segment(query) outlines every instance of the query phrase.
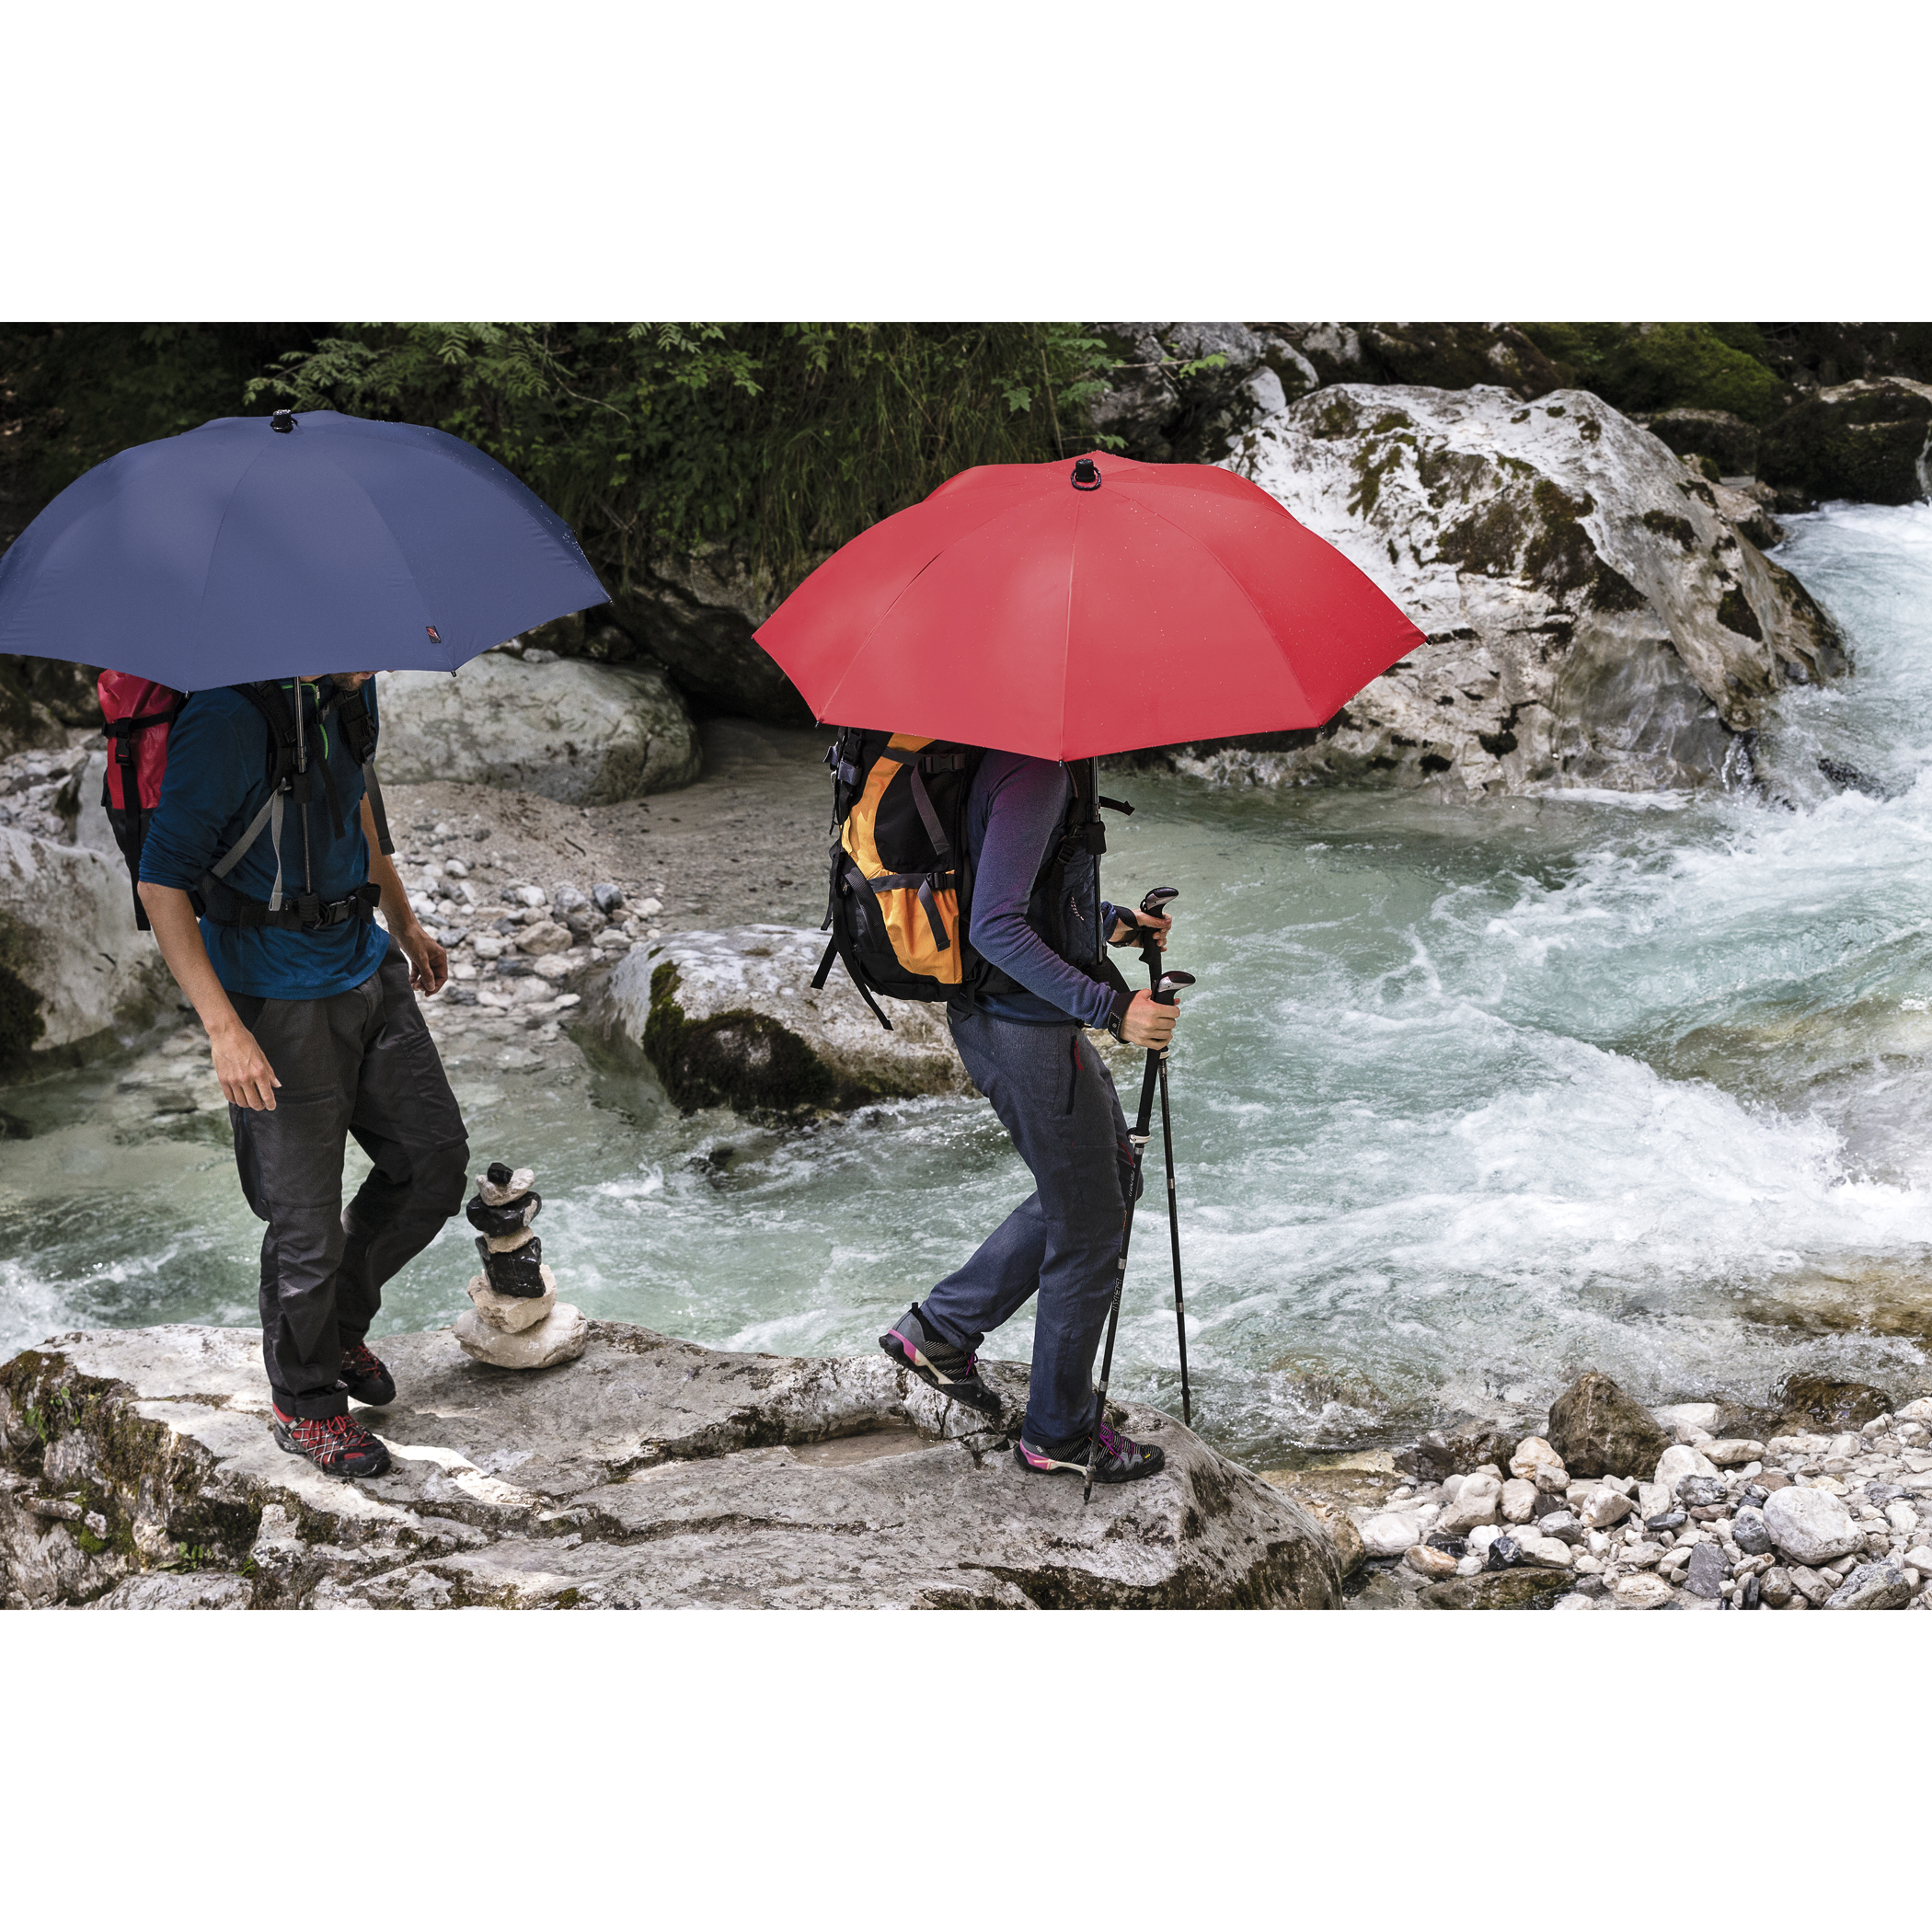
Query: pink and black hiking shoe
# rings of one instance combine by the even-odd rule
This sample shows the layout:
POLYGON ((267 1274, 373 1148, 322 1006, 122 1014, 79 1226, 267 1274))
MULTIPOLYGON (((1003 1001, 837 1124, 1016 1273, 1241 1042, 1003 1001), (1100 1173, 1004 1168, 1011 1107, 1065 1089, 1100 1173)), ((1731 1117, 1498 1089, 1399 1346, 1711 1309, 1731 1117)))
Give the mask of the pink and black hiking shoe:
POLYGON ((979 1377, 976 1355, 946 1342, 923 1324, 916 1303, 898 1323, 880 1338, 880 1347, 889 1357, 943 1395, 964 1403, 996 1420, 1001 1412, 1001 1397, 979 1377))
POLYGON ((389 1470, 392 1459, 384 1443, 345 1415, 318 1419, 291 1418, 278 1409, 274 1410, 273 1438, 285 1452, 305 1458, 325 1475, 350 1479, 379 1477, 389 1470))
POLYGON ((395 1382, 386 1367, 361 1340, 342 1342, 339 1347, 339 1374, 352 1399, 369 1406, 384 1406, 395 1402, 397 1392, 395 1382))
MULTIPOLYGON (((1102 1484, 1121 1484, 1150 1477, 1164 1467, 1165 1455, 1161 1447, 1139 1444, 1121 1435, 1103 1421, 1097 1427, 1098 1451, 1094 1463, 1094 1481, 1102 1484)), ((1014 1451, 1016 1463, 1032 1474, 1073 1473, 1085 1480, 1089 1453, 1095 1438, 1085 1434, 1057 1443, 1033 1443, 1023 1433, 1014 1451)))

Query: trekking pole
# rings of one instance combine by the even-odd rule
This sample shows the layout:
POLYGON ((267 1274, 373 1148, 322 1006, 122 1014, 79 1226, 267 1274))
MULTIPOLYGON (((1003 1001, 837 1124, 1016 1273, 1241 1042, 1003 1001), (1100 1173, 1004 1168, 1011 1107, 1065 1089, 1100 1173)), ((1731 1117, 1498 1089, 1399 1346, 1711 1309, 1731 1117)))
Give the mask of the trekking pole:
MULTIPOLYGON (((1132 1168, 1109 1315, 1086 1479, 1083 1505, 1090 1501, 1108 1390, 1144 1150, 1151 1134, 1151 1115, 1161 1061, 1160 1051, 1149 1049, 1135 1122, 1130 1133, 1132 1168)), ((1176 993, 1193 983, 1193 975, 1179 972, 1159 978, 1151 995, 1160 1004, 1172 1006, 1176 993)))
MULTIPOLYGON (((1175 1167, 1171 1127, 1167 1055, 1164 1051, 1159 1057, 1158 1084, 1164 1151, 1176 1317, 1185 1425, 1191 1428, 1191 1407, 1187 1350, 1175 1167)), ((1157 999, 1162 972, 1160 949, 1151 937, 1142 949, 1142 957, 1149 971, 1150 989, 1157 999)), ((1164 914, 1167 905, 1179 895, 1175 889, 1160 887, 1147 892, 1139 910, 1151 914, 1164 914)))

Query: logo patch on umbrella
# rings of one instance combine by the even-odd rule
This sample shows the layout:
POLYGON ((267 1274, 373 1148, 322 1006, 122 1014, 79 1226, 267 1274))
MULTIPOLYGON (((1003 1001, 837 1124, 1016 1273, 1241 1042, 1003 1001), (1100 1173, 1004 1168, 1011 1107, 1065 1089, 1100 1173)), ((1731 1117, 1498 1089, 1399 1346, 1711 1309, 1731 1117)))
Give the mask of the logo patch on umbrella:
POLYGON ((428 638, 433 642, 440 644, 441 640, 440 634, 435 627, 431 625, 426 625, 425 628, 428 638))

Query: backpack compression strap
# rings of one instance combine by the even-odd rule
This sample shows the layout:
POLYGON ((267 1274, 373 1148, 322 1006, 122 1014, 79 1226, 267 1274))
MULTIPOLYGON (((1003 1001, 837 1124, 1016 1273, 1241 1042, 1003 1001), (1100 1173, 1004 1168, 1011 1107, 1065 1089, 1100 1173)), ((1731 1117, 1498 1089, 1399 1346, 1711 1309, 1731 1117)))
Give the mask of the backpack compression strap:
POLYGON ((376 830, 379 848, 383 856, 393 856, 395 849, 374 760, 377 729, 368 707, 366 684, 347 694, 339 690, 332 695, 324 711, 335 710, 345 743, 362 769, 376 830))

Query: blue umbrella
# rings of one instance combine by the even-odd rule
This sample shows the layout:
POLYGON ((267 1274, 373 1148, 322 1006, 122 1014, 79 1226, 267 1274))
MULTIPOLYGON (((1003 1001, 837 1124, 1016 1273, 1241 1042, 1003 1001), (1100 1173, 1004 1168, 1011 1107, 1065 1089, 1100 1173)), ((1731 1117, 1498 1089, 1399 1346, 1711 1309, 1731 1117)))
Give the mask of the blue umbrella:
POLYGON ((128 449, 88 471, 46 507, 0 558, 0 652, 106 664, 185 691, 332 671, 454 668, 528 627, 607 601, 569 526, 502 466, 466 443, 435 429, 317 411, 272 417, 219 419, 178 436, 128 449))

